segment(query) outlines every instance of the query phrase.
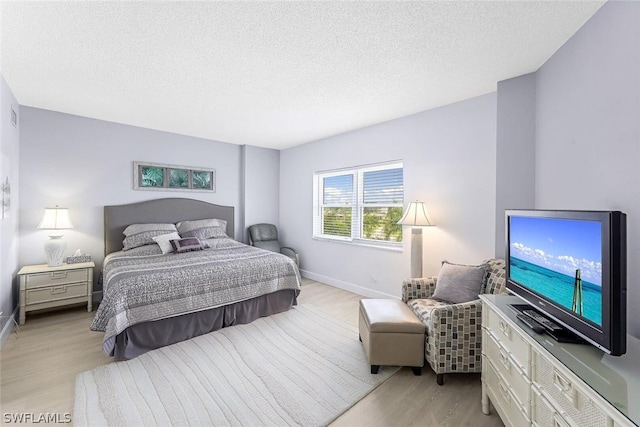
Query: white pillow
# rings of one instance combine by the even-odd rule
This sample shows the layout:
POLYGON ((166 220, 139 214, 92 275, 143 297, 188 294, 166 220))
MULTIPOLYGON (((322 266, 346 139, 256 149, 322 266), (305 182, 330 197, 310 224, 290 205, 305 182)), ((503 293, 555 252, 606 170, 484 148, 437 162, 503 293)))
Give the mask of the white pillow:
POLYGON ((178 240, 182 237, 176 232, 171 232, 173 233, 165 234, 153 237, 153 239, 160 247, 162 254, 167 254, 172 252, 173 248, 171 244, 171 240, 178 240))

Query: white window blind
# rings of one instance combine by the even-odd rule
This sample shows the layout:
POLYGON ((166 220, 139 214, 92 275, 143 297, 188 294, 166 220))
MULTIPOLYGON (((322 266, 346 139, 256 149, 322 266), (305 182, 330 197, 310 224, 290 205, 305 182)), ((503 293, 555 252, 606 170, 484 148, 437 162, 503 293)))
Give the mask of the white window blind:
POLYGON ((403 201, 403 166, 401 161, 387 164, 364 166, 335 171, 321 172, 314 174, 314 195, 313 234, 314 238, 332 239, 341 241, 388 246, 400 246, 402 239, 402 227, 396 223, 402 217, 403 201))

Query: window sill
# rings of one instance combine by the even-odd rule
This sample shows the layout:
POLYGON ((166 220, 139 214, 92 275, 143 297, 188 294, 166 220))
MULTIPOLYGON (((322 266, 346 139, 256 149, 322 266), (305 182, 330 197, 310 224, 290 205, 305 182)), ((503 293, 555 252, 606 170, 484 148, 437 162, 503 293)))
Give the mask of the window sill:
POLYGON ((353 246, 368 247, 376 249, 380 249, 395 252, 403 252, 403 244, 378 244, 363 240, 358 240, 336 239, 317 236, 313 236, 313 240, 336 243, 349 245, 353 246))

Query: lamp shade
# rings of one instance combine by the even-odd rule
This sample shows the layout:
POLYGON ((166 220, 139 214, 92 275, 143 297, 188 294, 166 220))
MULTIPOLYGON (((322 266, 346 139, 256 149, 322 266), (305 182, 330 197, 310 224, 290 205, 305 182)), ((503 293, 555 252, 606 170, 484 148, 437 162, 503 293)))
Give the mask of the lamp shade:
POLYGON ((56 207, 54 208, 45 208, 45 213, 43 219, 37 227, 39 229, 69 229, 74 228, 69 218, 69 212, 68 208, 62 208, 56 207))
POLYGON ((414 201, 415 202, 410 202, 405 211, 404 214, 397 224, 413 226, 419 227, 420 226, 431 226, 436 225, 430 219, 425 206, 424 202, 414 201))

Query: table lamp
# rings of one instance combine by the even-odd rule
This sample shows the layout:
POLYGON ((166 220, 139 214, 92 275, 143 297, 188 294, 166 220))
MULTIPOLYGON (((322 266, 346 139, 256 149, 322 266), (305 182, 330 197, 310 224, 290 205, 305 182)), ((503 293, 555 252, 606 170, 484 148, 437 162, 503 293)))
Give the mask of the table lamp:
POLYGON ((69 209, 57 207, 54 208, 45 208, 45 213, 43 218, 37 228, 40 229, 54 230, 49 235, 49 239, 45 243, 44 249, 47 257, 47 265, 52 267, 62 265, 64 256, 64 252, 66 248, 66 243, 62 238, 62 233, 56 230, 69 229, 74 228, 69 218, 69 209))
POLYGON ((417 201, 409 203, 402 217, 397 224, 412 226, 411 257, 411 278, 418 278, 422 277, 422 264, 423 266, 422 254, 423 244, 422 239, 423 227, 428 226, 434 226, 428 215, 424 202, 417 201))

